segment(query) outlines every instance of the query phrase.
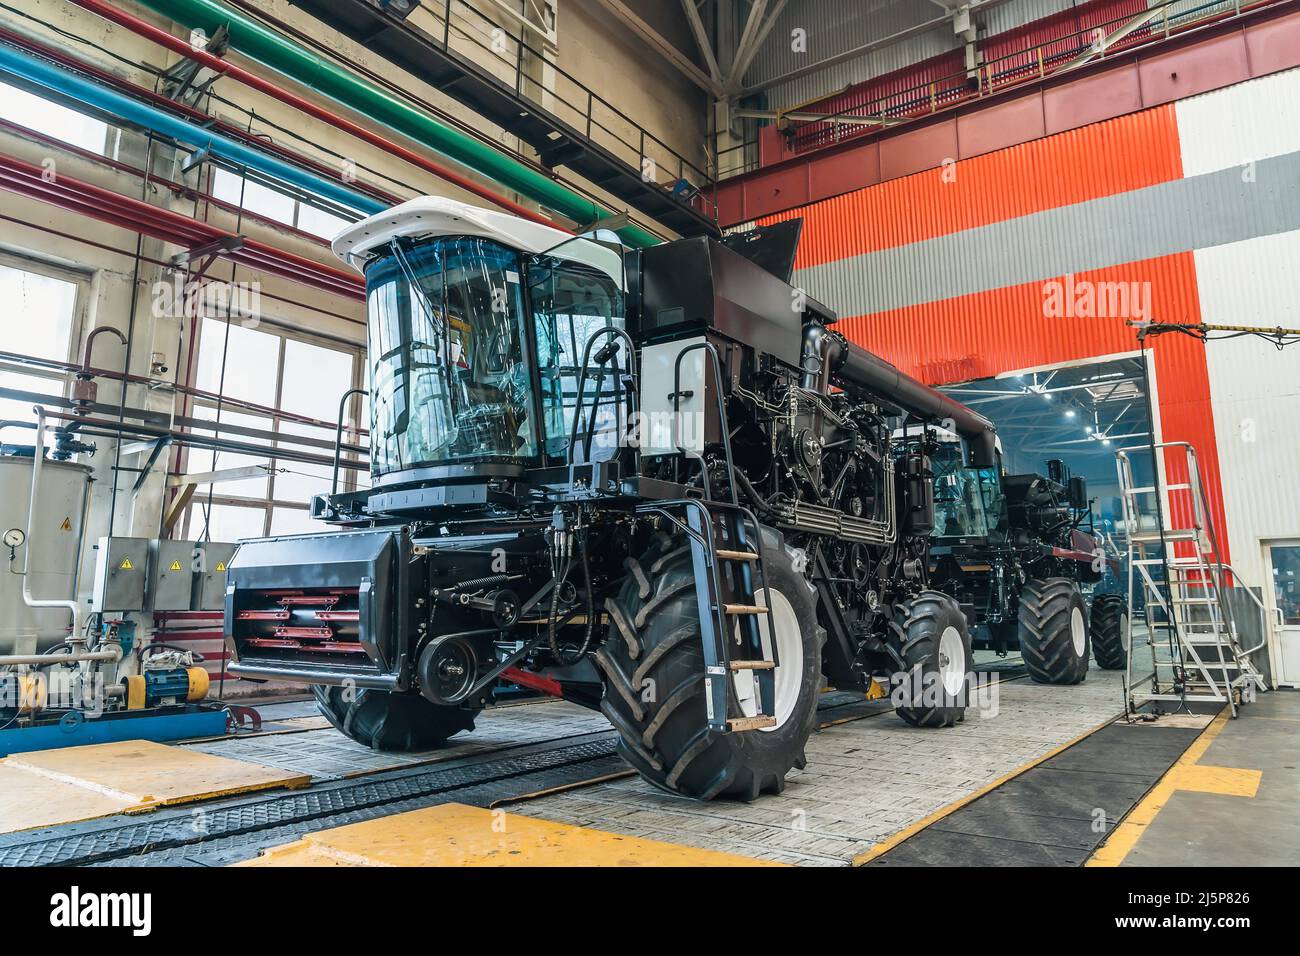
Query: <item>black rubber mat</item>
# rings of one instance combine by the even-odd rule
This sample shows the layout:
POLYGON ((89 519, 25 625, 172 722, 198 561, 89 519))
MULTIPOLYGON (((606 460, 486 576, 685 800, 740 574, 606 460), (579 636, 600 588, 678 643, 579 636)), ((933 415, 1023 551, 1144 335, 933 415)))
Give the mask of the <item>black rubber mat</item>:
POLYGON ((1140 724, 1112 724, 939 820, 868 864, 874 866, 1077 866, 1082 864, 1200 734, 1202 729, 1140 724))

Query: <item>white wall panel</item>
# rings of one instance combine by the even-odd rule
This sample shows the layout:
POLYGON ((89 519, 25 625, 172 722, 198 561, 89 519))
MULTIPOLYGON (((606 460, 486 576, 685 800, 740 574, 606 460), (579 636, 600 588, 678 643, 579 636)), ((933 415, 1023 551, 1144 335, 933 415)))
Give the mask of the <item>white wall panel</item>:
POLYGON ((1244 166, 1251 161, 1300 151, 1300 68, 1251 80, 1209 93, 1179 101, 1175 104, 1185 176, 1189 177, 1234 166, 1244 166))
MULTIPOLYGON (((1300 343, 1280 351, 1260 338, 1247 337, 1208 342, 1206 353, 1232 564, 1250 586, 1264 587, 1266 575, 1259 541, 1271 538, 1300 537, 1300 343)), ((1300 327, 1300 231, 1263 237, 1194 252, 1203 322, 1215 324, 1300 327)))

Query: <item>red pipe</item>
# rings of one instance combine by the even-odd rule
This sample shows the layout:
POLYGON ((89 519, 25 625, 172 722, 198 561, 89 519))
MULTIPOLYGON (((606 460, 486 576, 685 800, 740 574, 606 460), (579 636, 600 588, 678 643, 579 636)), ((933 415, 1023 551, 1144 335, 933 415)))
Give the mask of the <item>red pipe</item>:
MULTIPOLYGON (((0 187, 188 249, 217 240, 239 238, 236 234, 159 207, 62 174, 53 182, 45 181, 42 168, 13 157, 0 155, 0 187)), ((358 300, 364 300, 364 284, 358 275, 246 238, 241 248, 222 254, 223 258, 304 284, 358 300)))
MULTIPOLYGON (((6 222, 40 231, 70 242, 75 242, 128 258, 136 257, 134 250, 116 247, 50 227, 44 224, 0 213, 0 222, 6 222)), ((366 325, 364 320, 281 296, 263 290, 262 296, 276 301, 298 306, 304 309, 357 325, 366 325)), ((139 259, 143 262, 166 268, 171 267, 169 262, 140 254, 139 259)), ((131 381, 143 384, 159 384, 154 380, 133 375, 131 381)), ((97 376, 111 376, 121 374, 99 370, 93 370, 97 376)), ((189 394, 185 387, 169 383, 169 385, 189 394)), ((227 395, 224 400, 229 404, 237 403, 227 395)), ((78 366, 68 365, 68 370, 75 371, 78 366)), ((277 412, 283 417, 289 417, 289 413, 277 412)), ((204 283, 218 280, 204 279, 204 283)), ((21 356, 25 361, 31 357, 21 356)), ((6 353, 0 352, 0 358, 6 353)), ((335 426, 327 423, 331 429, 335 426)))
POLYGON ((219 57, 194 48, 187 42, 102 0, 71 0, 76 4, 181 55, 194 60, 222 75, 228 76, 251 88, 291 106, 427 171, 522 218, 554 228, 560 228, 552 220, 481 185, 451 168, 419 154, 219 57))
POLYGON ((99 164, 167 188, 180 197, 197 200, 233 215, 240 216, 292 235, 305 241, 328 248, 331 244, 321 237, 221 199, 195 188, 155 175, 146 175, 144 170, 131 165, 76 146, 34 129, 0 118, 0 128, 28 139, 69 152, 89 162, 99 164))

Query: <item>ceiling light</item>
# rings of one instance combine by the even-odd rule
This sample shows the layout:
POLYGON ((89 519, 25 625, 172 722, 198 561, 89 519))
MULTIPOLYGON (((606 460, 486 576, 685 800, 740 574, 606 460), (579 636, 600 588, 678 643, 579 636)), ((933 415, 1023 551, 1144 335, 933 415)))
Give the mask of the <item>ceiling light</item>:
POLYGON ((1075 417, 1075 411, 1072 409, 1066 409, 1064 414, 1066 418, 1071 418, 1075 417))

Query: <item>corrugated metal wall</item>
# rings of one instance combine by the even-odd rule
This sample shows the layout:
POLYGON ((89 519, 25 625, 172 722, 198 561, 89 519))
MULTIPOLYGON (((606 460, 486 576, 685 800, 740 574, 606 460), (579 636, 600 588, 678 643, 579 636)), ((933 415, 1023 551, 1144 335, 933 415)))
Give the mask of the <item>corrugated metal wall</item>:
MULTIPOLYGON (((746 75, 746 85, 760 83, 940 17, 942 10, 933 0, 790 0, 746 75), (808 51, 796 52, 790 41, 794 29, 806 30, 808 51)), ((815 101, 959 48, 948 24, 768 90, 769 108, 786 109, 815 101)), ((1081 5, 1073 0, 1012 0, 976 14, 981 39, 1016 30, 1035 21, 1074 10, 1081 5)), ((1148 0, 1114 0, 1108 4, 1141 9, 1148 0)), ((737 3, 737 36, 743 27, 744 7, 737 3)))
MULTIPOLYGON (((1300 536, 1300 345, 1281 351, 1257 337, 1210 342, 1206 349, 1210 393, 1218 432, 1228 533, 1235 568, 1251 584, 1263 586, 1266 574, 1260 540, 1300 536)), ((1195 255, 1204 321, 1218 324, 1300 327, 1300 232, 1290 232, 1197 251, 1195 255)))
MULTIPOLYGON (((746 85, 760 83, 936 18, 943 12, 930 0, 853 0, 793 0, 787 4, 759 54, 755 58, 746 77, 746 85), (795 29, 806 31, 807 52, 793 50, 791 38, 795 29)), ((955 48, 950 29, 932 31, 768 90, 769 107, 783 109, 815 100, 874 77, 886 74, 955 48)))
MULTIPOLYGON (((813 204, 779 217, 804 216, 805 227, 795 280, 845 317, 841 328, 852 338, 930 384, 944 384, 1059 363, 1136 352, 1137 339, 1125 313, 1094 318, 1048 318, 1044 310, 1046 284, 1072 273, 1073 282, 1147 284, 1155 320, 1271 325, 1300 322, 1300 96, 1300 69, 973 158, 813 204)), ((1192 441, 1201 456, 1214 511, 1250 583, 1262 584, 1259 536, 1300 533, 1300 346, 1279 355, 1257 340, 1205 345, 1184 335, 1155 338, 1153 393, 1161 439, 1192 441), (1251 450, 1251 475, 1240 474, 1241 411, 1254 402, 1265 434, 1251 450)))
MULTIPOLYGON (((1210 343, 1206 350, 1211 394, 1219 433, 1229 537, 1237 570, 1252 584, 1263 585, 1266 571, 1260 540, 1300 536, 1300 346, 1281 351, 1256 337, 1210 343)), ((1188 176, 1225 170, 1284 206, 1297 202, 1291 190, 1279 189, 1260 171, 1300 151, 1300 69, 1267 77, 1175 104, 1183 161, 1188 176)), ((1300 231, 1292 230, 1201 249, 1195 253, 1204 321, 1217 324, 1300 327, 1300 231)))

